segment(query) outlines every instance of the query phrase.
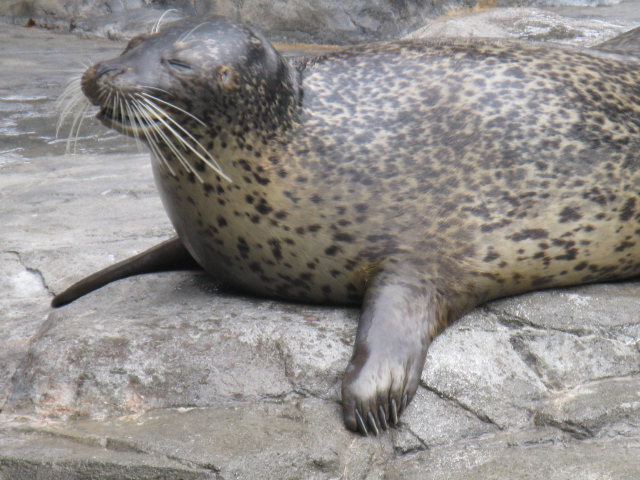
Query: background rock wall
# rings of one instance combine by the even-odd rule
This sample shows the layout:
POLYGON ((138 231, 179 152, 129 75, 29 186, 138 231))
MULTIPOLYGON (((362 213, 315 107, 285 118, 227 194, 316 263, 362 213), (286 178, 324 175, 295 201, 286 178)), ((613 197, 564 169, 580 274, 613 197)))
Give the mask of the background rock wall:
POLYGON ((99 35, 114 39, 124 39, 145 31, 167 10, 174 9, 174 16, 218 14, 257 26, 274 41, 344 45, 401 37, 424 25, 425 20, 453 11, 476 11, 498 7, 551 6, 592 6, 618 4, 621 0, 370 0, 258 0, 244 1, 222 0, 88 0, 81 2, 65 0, 6 0, 0 7, 0 15, 13 23, 22 25, 31 20, 40 25, 68 30, 85 35, 99 35))

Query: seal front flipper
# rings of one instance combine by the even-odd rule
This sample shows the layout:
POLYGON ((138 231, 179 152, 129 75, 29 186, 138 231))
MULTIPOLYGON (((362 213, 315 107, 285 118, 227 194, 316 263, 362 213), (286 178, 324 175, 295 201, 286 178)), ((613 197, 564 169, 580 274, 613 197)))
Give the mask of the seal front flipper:
POLYGON ((354 352, 343 379, 342 396, 344 421, 347 428, 365 435, 372 433, 377 435, 380 430, 397 424, 398 418, 412 399, 417 389, 428 349, 432 339, 451 321, 453 312, 447 307, 449 303, 438 290, 437 285, 429 280, 411 278, 406 275, 381 273, 368 284, 355 341, 354 352))
POLYGON ((157 245, 139 254, 97 272, 81 280, 56 296, 52 299, 51 306, 55 308, 68 304, 78 298, 117 280, 140 274, 171 270, 200 268, 190 255, 180 239, 176 236, 157 245))

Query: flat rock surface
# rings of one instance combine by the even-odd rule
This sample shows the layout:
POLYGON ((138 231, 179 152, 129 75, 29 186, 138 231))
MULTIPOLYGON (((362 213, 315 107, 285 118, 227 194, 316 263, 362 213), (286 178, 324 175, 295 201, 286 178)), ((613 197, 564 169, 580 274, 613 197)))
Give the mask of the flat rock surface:
MULTIPOLYGON (((173 272, 142 276, 119 281, 54 312, 48 304, 53 294, 98 269, 142 251, 174 234, 154 187, 147 153, 86 117, 81 128, 76 155, 65 154, 66 142, 55 138, 58 115, 54 105, 68 78, 92 61, 116 55, 123 44, 7 25, 0 27, 0 219, 0 480, 60 479, 367 478, 438 479, 638 479, 640 471, 640 282, 585 286, 534 293, 492 302, 473 311, 437 338, 429 351, 420 389, 398 428, 375 438, 362 438, 343 429, 341 417, 340 381, 351 352, 358 310, 275 302, 221 289, 201 272, 173 272)), ((595 9, 586 18, 583 10, 497 9, 470 15, 453 15, 428 24, 422 35, 458 35, 523 37, 547 33, 547 39, 589 46, 640 24, 640 1, 595 9)))

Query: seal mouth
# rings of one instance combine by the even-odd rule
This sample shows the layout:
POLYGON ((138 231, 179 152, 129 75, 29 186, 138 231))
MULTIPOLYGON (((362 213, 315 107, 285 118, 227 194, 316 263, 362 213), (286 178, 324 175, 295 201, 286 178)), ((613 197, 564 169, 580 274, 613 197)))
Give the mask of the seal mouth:
POLYGON ((127 113, 121 108, 116 110, 112 107, 100 106, 100 110, 96 116, 105 126, 112 128, 124 134, 136 137, 147 134, 152 131, 157 131, 161 123, 161 120, 152 116, 148 112, 144 115, 133 111, 127 113))

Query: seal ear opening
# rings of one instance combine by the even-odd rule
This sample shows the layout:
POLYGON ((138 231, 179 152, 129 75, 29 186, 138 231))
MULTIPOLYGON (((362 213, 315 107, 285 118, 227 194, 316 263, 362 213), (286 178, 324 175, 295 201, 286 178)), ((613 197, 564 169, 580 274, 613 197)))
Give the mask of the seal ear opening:
POLYGON ((235 90, 238 86, 239 82, 238 79, 238 75, 235 69, 228 65, 222 65, 218 70, 217 76, 220 84, 224 89, 228 91, 235 90))

